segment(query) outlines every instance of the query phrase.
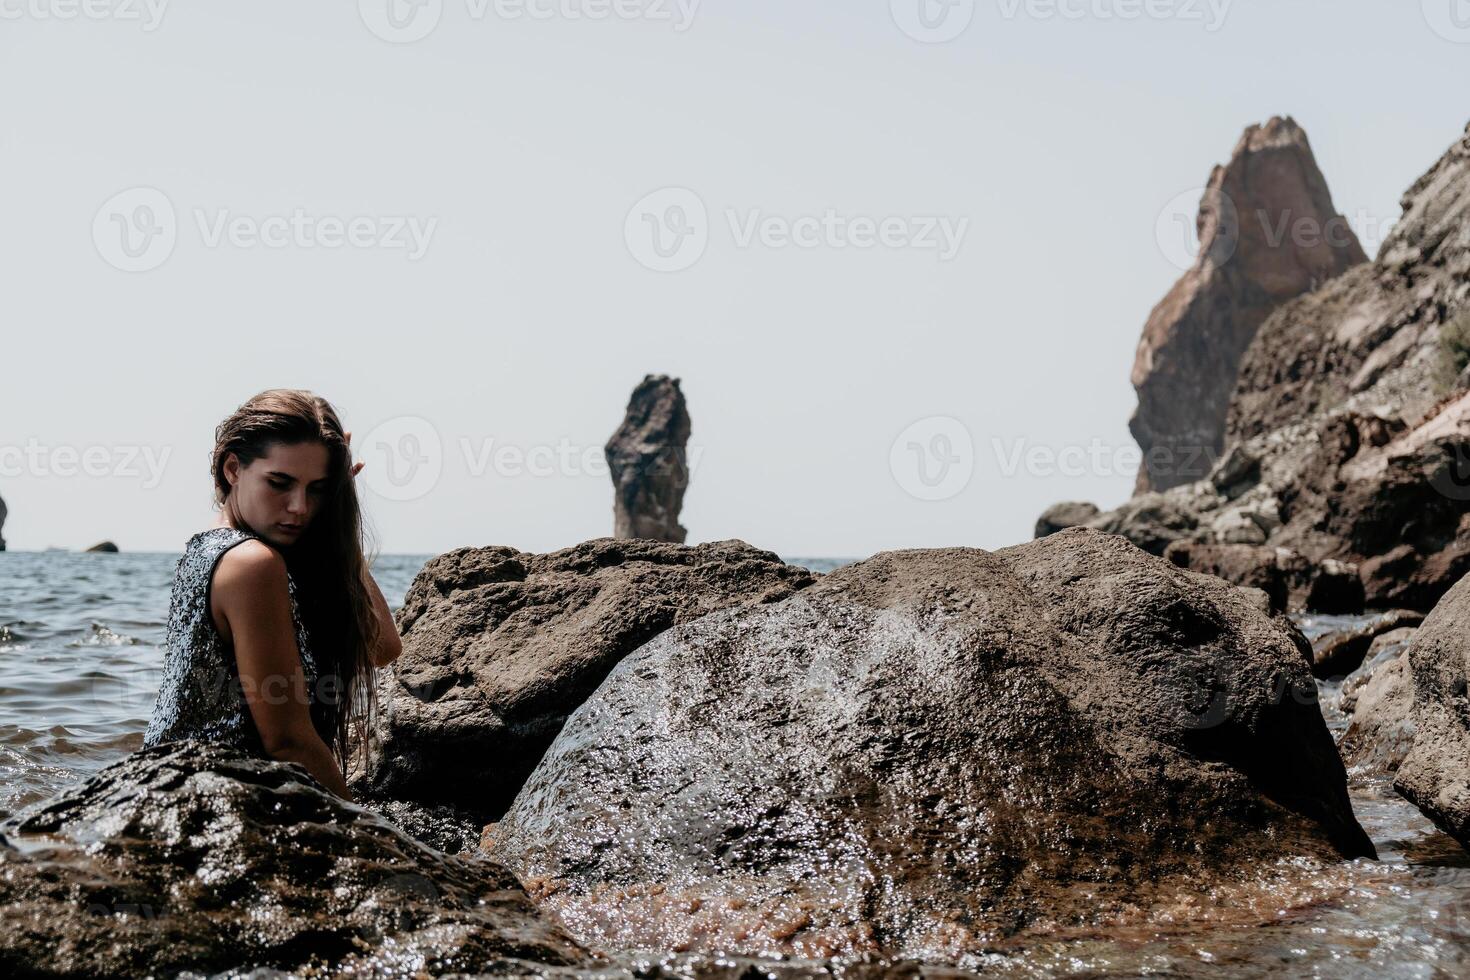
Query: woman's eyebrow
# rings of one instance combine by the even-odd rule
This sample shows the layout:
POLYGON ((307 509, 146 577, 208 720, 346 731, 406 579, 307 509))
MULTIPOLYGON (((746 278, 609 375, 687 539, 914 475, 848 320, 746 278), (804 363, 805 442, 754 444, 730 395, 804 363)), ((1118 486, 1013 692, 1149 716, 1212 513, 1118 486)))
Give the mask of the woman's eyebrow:
MULTIPOLYGON (((296 479, 293 475, 279 471, 269 471, 267 475, 278 477, 294 482, 296 479)), ((327 478, 320 478, 310 482, 317 484, 327 482, 327 478)))

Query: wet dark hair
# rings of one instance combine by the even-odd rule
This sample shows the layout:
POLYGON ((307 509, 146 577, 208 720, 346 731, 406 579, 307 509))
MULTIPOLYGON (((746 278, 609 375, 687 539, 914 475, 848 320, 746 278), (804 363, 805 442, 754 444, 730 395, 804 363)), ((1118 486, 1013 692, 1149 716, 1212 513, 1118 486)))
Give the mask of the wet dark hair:
POLYGON ((380 629, 367 580, 371 559, 364 553, 366 537, 354 480, 350 473, 351 455, 339 417, 329 402, 308 390, 270 389, 254 396, 217 426, 212 462, 216 506, 229 509, 236 526, 248 528, 242 516, 231 507, 231 487, 223 472, 228 454, 234 453, 243 467, 269 454, 275 446, 317 442, 327 447, 329 460, 327 482, 319 508, 297 542, 283 553, 297 589, 299 607, 320 672, 314 707, 325 714, 318 727, 345 774, 354 747, 359 747, 366 763, 369 730, 375 709, 371 652, 379 640, 380 629))

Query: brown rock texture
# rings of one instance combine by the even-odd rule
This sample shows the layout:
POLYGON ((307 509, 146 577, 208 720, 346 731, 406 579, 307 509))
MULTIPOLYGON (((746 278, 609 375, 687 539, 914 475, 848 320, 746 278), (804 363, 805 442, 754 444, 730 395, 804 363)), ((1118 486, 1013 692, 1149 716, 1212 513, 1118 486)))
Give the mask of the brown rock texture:
POLYGON ((0 831, 0 971, 11 977, 95 977, 200 975, 253 968, 360 976, 455 972, 477 966, 489 972, 531 973, 540 967, 581 964, 588 954, 533 905, 511 872, 481 857, 450 857, 416 842, 379 816, 339 800, 294 765, 265 761, 216 745, 179 741, 136 753, 0 831))
POLYGON ((457 806, 495 816, 509 803, 565 721, 624 656, 665 630, 727 607, 776 602, 812 584, 812 573, 736 540, 689 546, 645 540, 600 538, 546 555, 528 554, 507 547, 460 548, 428 561, 410 587, 397 617, 405 652, 381 680, 375 734, 379 747, 364 787, 374 795, 457 806))
POLYGON ((604 448, 614 487, 614 538, 639 538, 682 543, 688 533, 678 520, 689 478, 686 455, 691 423, 679 380, 662 375, 649 375, 633 390, 623 422, 604 448))
POLYGON ((1284 302, 1313 290, 1368 259, 1346 219, 1337 213, 1304 131, 1291 117, 1273 117, 1265 125, 1248 127, 1226 165, 1214 168, 1203 194, 1197 224, 1200 249, 1195 263, 1151 312, 1139 344, 1131 377, 1140 402, 1129 426, 1144 453, 1146 465, 1140 470, 1138 490, 1162 490, 1203 478, 1223 450, 1226 416, 1241 357, 1264 320, 1284 302))
POLYGON ((1225 453, 1207 478, 1140 497, 1088 523, 1127 536, 1145 549, 1161 552, 1174 541, 1285 547, 1324 568, 1356 569, 1367 608, 1403 607, 1426 611, 1470 569, 1470 296, 1470 141, 1467 134, 1404 195, 1402 215, 1374 262, 1358 266, 1283 305, 1261 325, 1242 358, 1227 419, 1225 453))
POLYGON ((1034 532, 1034 537, 1041 538, 1073 526, 1081 525, 1098 516, 1099 510, 1094 504, 1083 502, 1063 502, 1054 505, 1046 510, 1038 520, 1034 532))
POLYGON ((779 603, 728 609, 661 634, 627 657, 575 713, 488 840, 491 856, 513 868, 581 941, 618 948, 762 950, 800 956, 873 955, 954 961, 1032 929, 1105 931, 1119 917, 1234 902, 1269 873, 1286 875, 1275 894, 1291 894, 1295 875, 1374 850, 1350 810, 1343 767, 1319 709, 1302 639, 1255 594, 1148 555, 1117 536, 1074 528, 998 553, 961 548, 888 552, 831 573, 779 603))
POLYGON ((1318 639, 1313 645, 1313 673, 1320 678, 1345 677, 1361 668, 1374 642, 1381 636, 1402 628, 1417 628, 1424 620, 1424 614, 1409 610, 1388 610, 1353 628, 1330 633, 1318 639))
POLYGON ((1464 846, 1470 849, 1470 712, 1466 711, 1467 687, 1470 683, 1470 577, 1465 577, 1443 597, 1417 631, 1407 651, 1409 677, 1411 682, 1413 742, 1395 777, 1394 788, 1464 846))

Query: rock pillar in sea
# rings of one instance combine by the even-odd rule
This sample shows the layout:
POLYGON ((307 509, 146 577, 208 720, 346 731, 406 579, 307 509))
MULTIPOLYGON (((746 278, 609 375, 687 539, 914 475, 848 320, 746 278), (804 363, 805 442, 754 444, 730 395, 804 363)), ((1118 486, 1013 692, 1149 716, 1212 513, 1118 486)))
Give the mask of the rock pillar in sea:
POLYGON ((1198 253, 1192 265, 1152 311, 1139 342, 1131 378, 1139 399, 1129 427, 1145 455, 1134 492, 1165 489, 1202 479, 1223 450, 1226 416, 1243 354, 1264 320, 1283 303, 1313 289, 1368 259, 1346 219, 1337 213, 1303 129, 1289 117, 1274 117, 1263 126, 1250 125, 1238 143, 1228 164, 1215 168, 1203 192, 1197 219, 1198 253))
POLYGON ((688 531, 677 522, 689 477, 686 461, 686 445, 692 428, 679 380, 663 375, 648 375, 635 389, 629 401, 624 420, 605 446, 605 456, 609 465, 615 493, 614 512, 616 538, 643 538, 683 544, 688 531))
POLYGON ((0 497, 0 551, 6 550, 5 541, 3 535, 3 528, 8 512, 4 499, 0 497))

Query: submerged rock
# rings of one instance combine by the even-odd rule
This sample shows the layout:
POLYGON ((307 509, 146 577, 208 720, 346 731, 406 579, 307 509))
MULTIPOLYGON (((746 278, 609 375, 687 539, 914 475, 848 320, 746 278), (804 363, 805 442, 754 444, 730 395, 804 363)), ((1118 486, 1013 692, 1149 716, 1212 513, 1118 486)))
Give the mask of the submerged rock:
POLYGON ((604 451, 615 489, 614 538, 639 538, 684 543, 687 532, 678 520, 689 478, 685 449, 692 425, 678 379, 662 375, 648 375, 633 392, 623 422, 607 443, 604 451))
POLYGON ((863 953, 958 961, 966 954, 1026 930, 1092 929, 1154 907, 1230 901, 1272 877, 1299 874, 1300 857, 1324 860, 1374 853, 1348 802, 1344 770, 1316 703, 1305 641, 1270 614, 1263 597, 1149 556, 1116 536, 1075 528, 999 553, 963 549, 894 551, 840 569, 780 603, 726 610, 661 634, 627 657, 572 716, 503 819, 487 831, 487 846, 583 941, 608 946, 818 955, 863 953))
POLYGON ((1470 678, 1470 576, 1466 577, 1445 595, 1418 630, 1408 650, 1408 671, 1412 686, 1411 720, 1414 727, 1412 746, 1396 773, 1394 788, 1463 845, 1470 849, 1470 712, 1466 711, 1467 682, 1470 678))
POLYGON ((627 654, 664 630, 724 608, 780 601, 815 581, 810 572, 737 540, 696 545, 603 538, 541 556, 503 547, 457 549, 428 562, 410 587, 397 617, 405 652, 381 680, 376 735, 380 745, 366 783, 375 795, 458 805, 491 817, 504 810, 568 716, 627 654))
POLYGON ((1376 638, 1399 629, 1418 627, 1424 620, 1423 614, 1409 610, 1389 610, 1374 617, 1367 622, 1350 629, 1326 634, 1313 644, 1313 672, 1319 678, 1342 677, 1355 671, 1362 665, 1376 638))
POLYGON ((510 871, 486 859, 448 857, 409 838, 384 819, 327 793, 296 766, 255 759, 232 749, 186 741, 145 749, 37 810, 6 824, 0 837, 0 971, 11 976, 132 976, 249 968, 405 973, 471 970, 518 972, 584 962, 587 954, 554 922, 535 909, 510 871))
POLYGON ((1193 265, 1152 312, 1139 342, 1132 378, 1139 404, 1129 426, 1144 453, 1145 465, 1139 472, 1138 490, 1162 490, 1204 478, 1223 449, 1226 415, 1240 360, 1261 324, 1278 306, 1368 260, 1355 234, 1335 208, 1304 131, 1290 118, 1273 117, 1263 126, 1252 125, 1242 135, 1227 165, 1214 168, 1200 203, 1198 223, 1199 253, 1193 265))

